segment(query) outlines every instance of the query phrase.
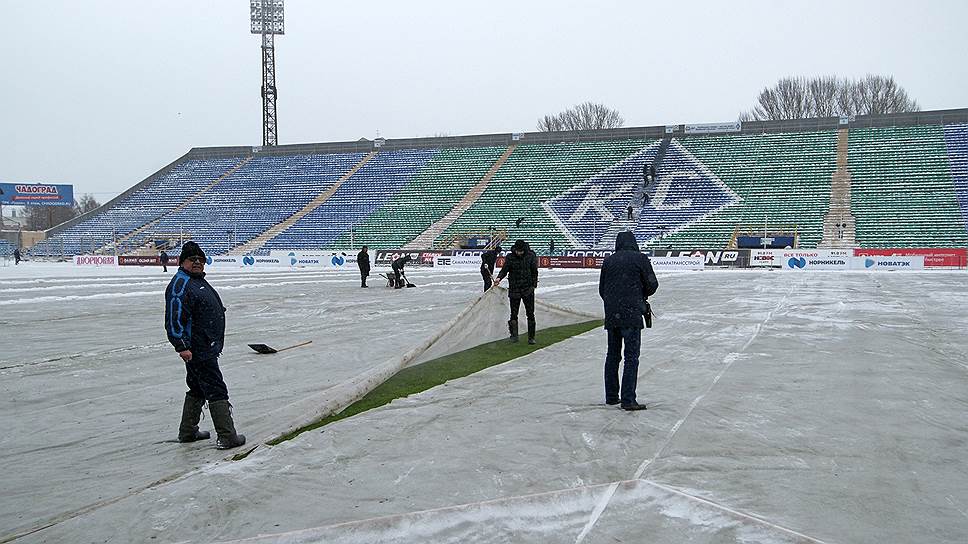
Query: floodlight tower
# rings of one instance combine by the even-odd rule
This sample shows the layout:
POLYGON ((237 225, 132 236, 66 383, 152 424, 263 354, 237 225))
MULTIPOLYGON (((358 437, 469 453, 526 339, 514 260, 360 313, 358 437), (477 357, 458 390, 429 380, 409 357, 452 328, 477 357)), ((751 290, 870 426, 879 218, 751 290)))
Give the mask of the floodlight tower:
POLYGON ((250 11, 251 33, 262 35, 262 83, 261 92, 263 104, 263 146, 274 146, 278 144, 277 115, 276 104, 277 92, 275 70, 274 35, 284 35, 284 0, 250 0, 250 11))

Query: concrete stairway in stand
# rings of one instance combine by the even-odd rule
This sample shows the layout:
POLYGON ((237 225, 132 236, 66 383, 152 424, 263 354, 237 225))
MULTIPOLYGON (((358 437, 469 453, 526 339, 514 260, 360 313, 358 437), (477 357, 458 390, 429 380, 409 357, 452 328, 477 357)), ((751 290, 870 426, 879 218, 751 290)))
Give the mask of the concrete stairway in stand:
POLYGON ((228 255, 245 255, 253 252, 261 248, 272 239, 279 235, 305 216, 323 204, 334 195, 341 185, 351 177, 377 154, 376 150, 365 156, 331 186, 304 207, 289 217, 273 226, 254 238, 228 251, 228 255))
POLYGON ((824 220, 823 237, 819 245, 820 248, 851 248, 856 246, 856 222, 851 210, 851 177, 848 168, 848 129, 844 128, 838 130, 837 157, 837 169, 832 177, 830 203, 830 208, 824 220), (840 224, 847 224, 842 229, 840 224))
POLYGON ((486 189, 493 177, 514 151, 518 144, 512 144, 500 156, 477 184, 469 190, 467 194, 443 217, 432 224, 422 233, 406 244, 403 249, 429 249, 433 247, 433 242, 477 201, 486 189))

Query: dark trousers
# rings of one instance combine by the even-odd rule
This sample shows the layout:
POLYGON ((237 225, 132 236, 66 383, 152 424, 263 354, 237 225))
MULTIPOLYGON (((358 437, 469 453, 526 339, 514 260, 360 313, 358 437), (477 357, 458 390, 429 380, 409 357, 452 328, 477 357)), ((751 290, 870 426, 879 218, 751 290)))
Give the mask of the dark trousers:
POLYGON ((361 287, 366 287, 366 278, 367 278, 369 274, 369 270, 365 270, 361 269, 361 287))
POLYGON ((401 288, 405 285, 402 280, 402 276, 403 272, 402 269, 393 268, 394 278, 394 288, 401 288))
POLYGON ((519 312, 520 305, 523 299, 525 305, 526 315, 529 321, 535 321, 534 306, 535 302, 533 290, 531 293, 521 296, 510 296, 510 321, 517 321, 519 312))
POLYGON ((492 284, 492 272, 488 269, 482 266, 481 270, 481 274, 484 282, 484 290, 485 292, 491 288, 492 284))
POLYGON ((605 393, 606 401, 620 400, 623 405, 636 403, 637 374, 639 361, 641 338, 641 329, 633 328, 608 328, 607 333, 607 352, 604 369, 605 393), (618 369, 622 356, 622 347, 624 343, 624 368, 621 383, 621 393, 620 398, 618 369))
POLYGON ((228 400, 228 392, 219 367, 217 357, 202 359, 196 357, 185 363, 187 372, 186 381, 189 388, 188 394, 196 398, 203 398, 208 401, 228 400))

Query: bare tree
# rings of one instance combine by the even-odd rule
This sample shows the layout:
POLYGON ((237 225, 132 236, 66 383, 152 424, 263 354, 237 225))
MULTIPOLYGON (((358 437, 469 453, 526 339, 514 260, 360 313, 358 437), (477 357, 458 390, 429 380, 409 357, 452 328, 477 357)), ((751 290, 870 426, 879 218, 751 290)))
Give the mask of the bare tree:
POLYGON ((85 194, 74 204, 78 215, 92 211, 102 205, 90 194, 85 194))
POLYGON ((77 216, 76 202, 74 206, 29 206, 25 207, 26 227, 29 230, 44 230, 60 224, 77 216))
POLYGON ((829 117, 843 115, 878 114, 919 111, 919 104, 909 97, 906 91, 896 83, 892 76, 868 75, 860 79, 842 79, 835 76, 823 76, 811 78, 799 77, 782 78, 773 86, 762 89, 752 110, 741 112, 739 117, 740 121, 796 119, 815 117, 829 117))
POLYGON ((538 131, 574 131, 619 128, 623 126, 625 121, 619 112, 602 104, 587 101, 554 115, 546 115, 539 119, 537 125, 538 131))

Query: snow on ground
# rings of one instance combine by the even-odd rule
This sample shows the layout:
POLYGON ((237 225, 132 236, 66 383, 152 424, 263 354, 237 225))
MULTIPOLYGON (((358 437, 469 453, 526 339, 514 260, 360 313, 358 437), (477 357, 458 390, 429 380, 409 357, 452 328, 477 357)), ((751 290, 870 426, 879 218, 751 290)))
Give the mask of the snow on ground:
MULTIPOLYGON (((968 348, 964 272, 850 274, 714 271, 662 275, 655 302, 656 328, 645 331, 638 393, 651 409, 631 414, 601 404, 604 333, 598 329, 533 354, 326 427, 233 463, 209 443, 173 444, 185 386, 182 364, 165 340, 162 325, 164 287, 169 277, 157 269, 77 269, 69 265, 31 263, 0 269, 0 417, 4 492, 0 501, 0 539, 53 523, 17 542, 219 541, 267 535, 265 542, 962 542, 968 531, 968 348)), ((214 269, 210 277, 229 309, 227 347, 221 359, 241 432, 258 437, 284 424, 286 404, 330 387, 413 345, 459 312, 481 289, 478 272, 412 271, 417 290, 359 289, 354 273, 278 269, 260 272, 214 269), (247 341, 283 345, 309 339, 314 344, 267 358, 248 352, 247 341)), ((595 272, 542 271, 540 298, 599 313, 595 272)))

